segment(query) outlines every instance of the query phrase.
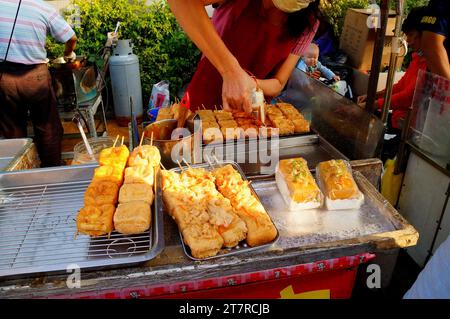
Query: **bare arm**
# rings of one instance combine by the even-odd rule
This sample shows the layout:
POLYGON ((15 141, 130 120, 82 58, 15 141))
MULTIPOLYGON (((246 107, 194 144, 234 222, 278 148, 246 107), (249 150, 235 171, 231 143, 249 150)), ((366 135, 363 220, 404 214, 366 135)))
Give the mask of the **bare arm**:
POLYGON ((224 1, 192 0, 168 0, 171 9, 181 26, 191 39, 215 67, 223 78, 222 97, 224 109, 242 109, 251 112, 251 101, 250 94, 255 85, 254 81, 250 77, 240 66, 237 60, 228 49, 216 31, 206 12, 204 6, 208 4, 223 2, 224 1))
POLYGON ((75 35, 65 43, 65 45, 64 56, 68 56, 74 51, 76 47, 77 39, 76 35, 75 35))
POLYGON ((448 57, 447 52, 444 46, 445 36, 428 31, 424 31, 422 37, 422 50, 427 62, 427 66, 431 72, 444 77, 450 80, 450 66, 448 57))
POLYGON ((257 79, 258 86, 263 90, 265 96, 269 96, 274 97, 278 96, 281 92, 286 84, 300 57, 294 54, 290 54, 285 61, 281 66, 273 78, 267 79, 257 79))

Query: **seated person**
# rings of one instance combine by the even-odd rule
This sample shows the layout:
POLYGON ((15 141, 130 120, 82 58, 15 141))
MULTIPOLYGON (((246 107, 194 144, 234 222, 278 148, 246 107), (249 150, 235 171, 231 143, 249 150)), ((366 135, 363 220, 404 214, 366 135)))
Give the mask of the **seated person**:
POLYGON ((326 67, 321 64, 318 60, 319 56, 319 48, 315 43, 311 43, 309 47, 303 56, 302 56, 297 65, 296 68, 301 70, 311 76, 317 79, 322 76, 329 80, 340 81, 340 78, 336 74, 326 67))
MULTIPOLYGON (((390 108, 392 112, 390 123, 388 123, 388 133, 399 134, 401 131, 400 121, 405 119, 408 109, 412 103, 418 74, 419 70, 426 70, 427 64, 420 49, 422 33, 419 29, 420 22, 424 14, 424 7, 412 9, 402 26, 402 30, 405 34, 409 47, 413 50, 411 63, 410 64, 401 80, 393 86, 390 108)), ((381 112, 381 109, 384 103, 384 96, 385 90, 377 92, 377 98, 376 102, 378 106, 378 111, 381 112)), ((357 102, 361 107, 365 107, 366 95, 358 97, 357 102)))

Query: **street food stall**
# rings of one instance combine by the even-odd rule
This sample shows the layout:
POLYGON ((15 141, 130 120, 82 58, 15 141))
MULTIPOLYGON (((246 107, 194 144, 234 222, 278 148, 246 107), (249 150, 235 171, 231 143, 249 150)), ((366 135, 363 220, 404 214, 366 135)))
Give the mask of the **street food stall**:
MULTIPOLYGON (((374 159, 383 125, 379 120, 320 83, 305 77, 306 86, 304 100, 294 105, 311 124, 311 132, 262 139, 263 143, 251 138, 224 143, 202 145, 208 156, 194 157, 190 160, 154 168, 154 179, 150 191, 144 194, 137 188, 124 195, 122 191, 128 177, 125 171, 125 182, 120 189, 116 214, 121 210, 121 228, 108 226, 106 234, 94 229, 86 202, 87 196, 96 201, 88 187, 105 176, 105 159, 99 159, 100 165, 93 164, 9 172, 0 175, 0 278, 0 298, 346 298, 350 297, 359 265, 370 261, 388 251, 416 245, 418 233, 377 191, 382 165, 378 159, 374 159), (221 198, 240 213, 250 201, 256 215, 237 214, 247 223, 247 237, 239 237, 238 243, 227 244, 225 239, 215 238, 216 250, 201 251, 202 247, 187 230, 192 225, 176 212, 196 210, 196 203, 187 208, 179 205, 184 200, 182 194, 200 194, 184 182, 168 184, 168 177, 178 178, 184 174, 192 180, 202 167, 201 185, 210 185, 200 191, 221 198), (291 159, 300 157, 305 160, 300 177, 309 179, 313 184, 327 173, 322 163, 343 164, 340 175, 352 176, 357 194, 356 206, 334 211, 335 203, 325 196, 326 205, 292 212, 276 175, 282 171, 277 165, 279 159, 298 166, 291 159), (120 208, 134 196, 146 203, 138 213, 151 207, 151 219, 139 220, 148 225, 133 234, 128 234, 125 215, 131 212, 120 208), (271 235, 261 242, 255 238, 254 228, 266 223, 271 235), (250 154, 262 152, 276 155, 274 165, 250 154), (232 180, 246 196, 242 202, 233 197, 232 180), (230 175, 219 175, 218 170, 232 167, 230 175), (84 224, 80 222, 80 214, 85 214, 84 224), (147 197, 153 188, 154 197, 147 197)), ((124 165, 137 165, 136 150, 121 160, 124 165)), ((123 180, 122 172, 116 176, 115 181, 123 180)), ((158 147, 162 158, 165 150, 158 147)), ((157 143, 151 138, 149 144, 157 143)))

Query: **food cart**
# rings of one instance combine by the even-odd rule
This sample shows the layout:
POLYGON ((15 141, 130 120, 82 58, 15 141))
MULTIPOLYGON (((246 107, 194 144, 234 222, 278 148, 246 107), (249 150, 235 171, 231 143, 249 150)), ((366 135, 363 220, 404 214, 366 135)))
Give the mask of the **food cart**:
MULTIPOLYGON (((247 250, 242 246, 242 252, 201 261, 190 259, 185 252, 175 222, 164 211, 161 199, 161 190, 157 187, 151 230, 135 236, 110 235, 92 239, 81 235, 75 238, 76 226, 74 219, 83 202, 83 194, 97 165, 83 165, 5 173, 0 175, 1 194, 0 203, 0 277, 0 298, 350 298, 358 266, 371 261, 387 252, 416 245, 418 233, 377 191, 382 165, 380 161, 372 158, 379 147, 378 142, 383 131, 381 122, 319 82, 305 78, 306 85, 304 99, 296 105, 312 123, 313 134, 280 137, 275 146, 281 158, 305 157, 313 173, 317 162, 332 159, 345 159, 350 160, 358 186, 365 196, 365 202, 361 209, 352 211, 322 211, 289 213, 282 209, 283 203, 274 180, 273 172, 260 173, 260 163, 238 163, 278 229, 278 239, 271 245, 263 249, 247 250)), ((218 145, 214 147, 214 154, 227 154, 230 147, 243 152, 234 152, 232 158, 220 159, 216 163, 227 160, 238 161, 235 157, 244 152, 248 156, 253 150, 246 143, 237 141, 232 145, 218 145)))

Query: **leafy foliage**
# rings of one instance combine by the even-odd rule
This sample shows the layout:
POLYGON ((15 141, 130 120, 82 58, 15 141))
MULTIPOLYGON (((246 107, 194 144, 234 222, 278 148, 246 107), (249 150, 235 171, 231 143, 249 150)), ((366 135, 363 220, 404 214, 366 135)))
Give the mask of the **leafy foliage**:
MULTIPOLYGON (((169 80, 172 95, 176 95, 182 86, 190 80, 200 56, 200 52, 184 33, 179 26, 165 1, 159 0, 146 4, 146 0, 92 0, 88 1, 82 0, 72 0, 73 6, 68 7, 73 9, 66 12, 66 19, 79 13, 80 19, 80 27, 74 29, 78 38, 76 51, 78 55, 86 55, 94 63, 99 57, 99 53, 105 44, 108 32, 114 31, 117 21, 121 22, 119 34, 119 39, 132 39, 134 53, 138 55, 141 69, 141 78, 144 101, 148 101, 153 84, 163 80, 169 80)), ((46 44, 50 57, 60 56, 63 51, 63 46, 48 39, 46 44)))

